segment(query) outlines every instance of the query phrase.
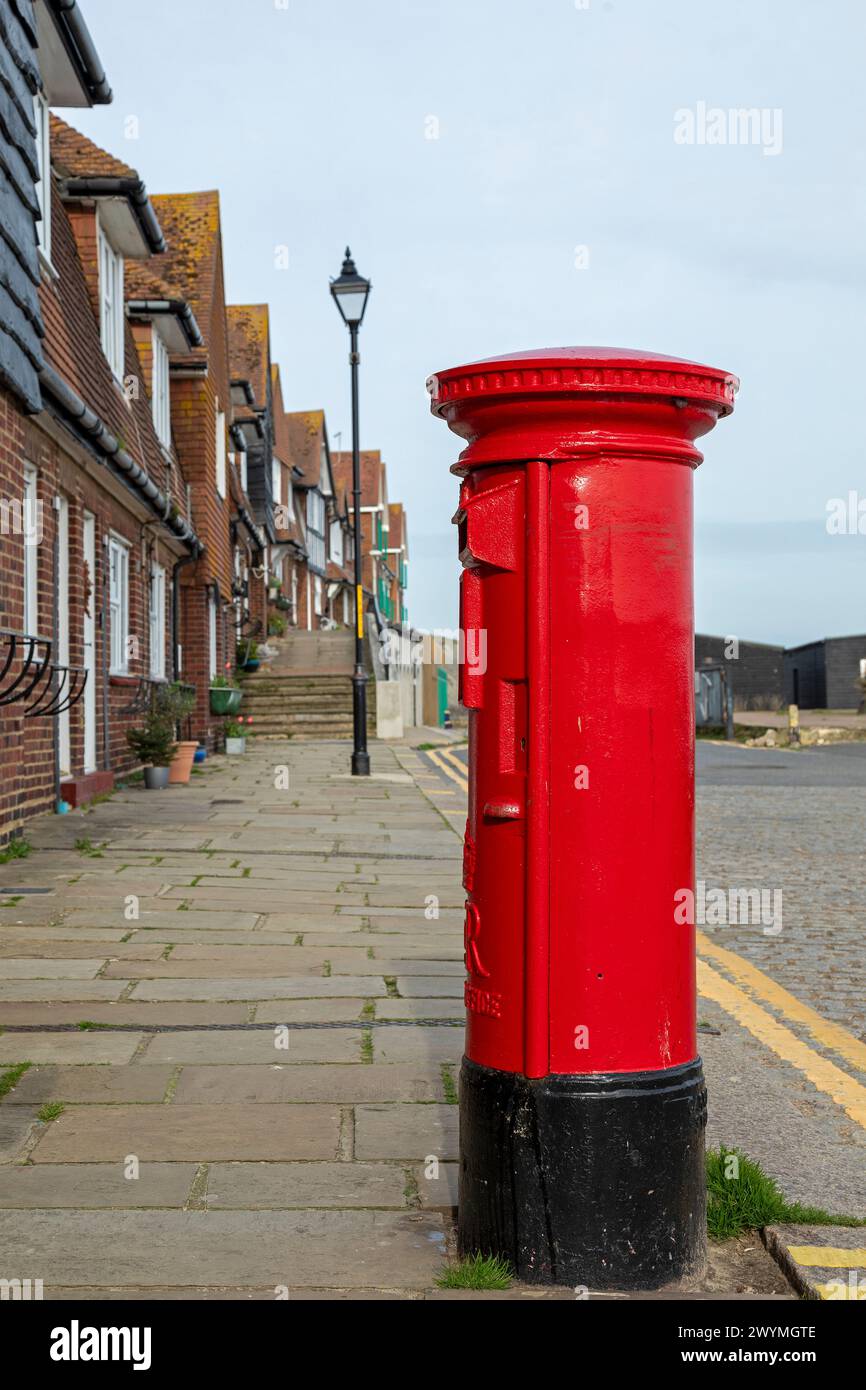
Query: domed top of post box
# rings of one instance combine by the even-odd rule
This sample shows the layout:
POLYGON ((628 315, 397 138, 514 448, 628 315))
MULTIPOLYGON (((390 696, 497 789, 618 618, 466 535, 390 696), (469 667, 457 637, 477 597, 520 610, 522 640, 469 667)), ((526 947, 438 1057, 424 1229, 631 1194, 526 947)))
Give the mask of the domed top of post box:
POLYGON ((631 349, 577 346, 532 350, 479 361, 437 373, 427 380, 432 413, 446 420, 450 428, 469 442, 453 472, 461 472, 474 464, 530 458, 561 458, 618 447, 671 454, 694 466, 702 460, 692 441, 712 428, 718 419, 731 413, 739 381, 732 374, 683 359, 631 349))

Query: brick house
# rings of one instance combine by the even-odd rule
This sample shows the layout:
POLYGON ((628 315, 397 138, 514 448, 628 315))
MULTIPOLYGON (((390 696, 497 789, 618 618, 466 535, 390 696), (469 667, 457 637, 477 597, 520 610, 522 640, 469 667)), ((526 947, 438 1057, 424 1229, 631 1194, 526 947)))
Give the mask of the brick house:
POLYGON ((303 517, 307 556, 304 590, 299 593, 299 626, 310 630, 322 626, 351 627, 355 618, 352 597, 354 555, 352 531, 346 509, 344 488, 336 489, 324 410, 287 413, 286 418, 297 508, 303 517))
MULTIPOLYGON (((362 450, 360 455, 362 561, 362 581, 368 608, 374 612, 378 627, 400 620, 400 611, 395 605, 394 587, 399 578, 395 556, 390 555, 389 529, 391 521, 388 498, 387 469, 379 450, 362 450)), ((332 455, 334 474, 340 488, 352 495, 352 454, 346 450, 332 455)))
POLYGON ((262 543, 245 495, 243 455, 231 432, 233 410, 229 368, 228 333, 219 197, 215 190, 157 195, 152 199, 169 244, 166 253, 131 267, 127 282, 127 310, 149 377, 156 361, 169 386, 168 417, 170 432, 189 490, 192 519, 204 551, 178 568, 176 588, 177 627, 176 674, 197 690, 193 734, 212 749, 219 741, 222 721, 210 713, 208 689, 211 680, 234 669, 237 623, 244 620, 244 575, 251 570, 262 543))
POLYGON ((389 569, 392 573, 390 595, 392 615, 392 621, 401 625, 408 622, 408 611, 406 599, 406 592, 408 585, 408 566, 409 558, 407 517, 402 503, 389 503, 389 519, 388 542, 386 552, 389 569))
POLYGON ((6 499, 0 608, 5 668, 0 709, 0 840, 19 833, 27 818, 64 798, 76 805, 112 783, 114 771, 135 765, 126 741, 153 681, 165 680, 171 671, 170 581, 176 565, 202 551, 187 504, 185 478, 176 456, 158 437, 157 410, 124 308, 124 280, 128 263, 163 252, 164 241, 159 219, 136 172, 79 136, 49 112, 52 102, 79 106, 110 99, 110 90, 78 11, 20 2, 5 9, 0 29, 7 76, 13 66, 16 81, 0 116, 3 156, 14 177, 4 188, 0 329, 2 498, 6 499))
POLYGON ((307 563, 306 532, 300 506, 300 493, 296 500, 295 487, 301 476, 300 471, 292 461, 290 432, 284 406, 279 367, 274 363, 271 370, 274 431, 274 475, 273 480, 275 544, 271 551, 270 573, 277 587, 269 591, 269 603, 290 627, 298 627, 301 597, 306 595, 307 581, 307 563))

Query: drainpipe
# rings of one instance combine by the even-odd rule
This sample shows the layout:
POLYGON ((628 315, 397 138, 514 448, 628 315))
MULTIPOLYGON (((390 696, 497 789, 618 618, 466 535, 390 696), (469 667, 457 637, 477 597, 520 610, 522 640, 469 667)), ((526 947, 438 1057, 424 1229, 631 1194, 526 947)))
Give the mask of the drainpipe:
POLYGON ((179 558, 174 564, 172 570, 172 600, 171 604, 172 626, 172 664, 173 680, 179 681, 181 673, 179 634, 180 628, 180 571, 184 566, 193 562, 197 557, 193 555, 187 555, 179 558))
MULTIPOLYGON (((54 536, 52 551, 53 566, 52 611, 53 653, 56 657, 59 652, 59 624, 60 614, 59 591, 59 574, 60 552, 59 532, 60 498, 55 495, 53 502, 55 513, 54 536)), ((54 811, 58 811, 61 798, 60 733, 60 715, 55 712, 52 716, 54 798, 54 811)), ((58 690, 59 676, 55 665, 52 677, 52 695, 55 703, 58 690)))
POLYGON ((103 717, 103 770, 109 771, 111 766, 110 751, 110 725, 109 656, 109 628, 108 617, 110 602, 109 592, 110 570, 110 560, 108 550, 107 537, 103 535, 103 562, 102 607, 99 624, 102 636, 102 695, 103 717))

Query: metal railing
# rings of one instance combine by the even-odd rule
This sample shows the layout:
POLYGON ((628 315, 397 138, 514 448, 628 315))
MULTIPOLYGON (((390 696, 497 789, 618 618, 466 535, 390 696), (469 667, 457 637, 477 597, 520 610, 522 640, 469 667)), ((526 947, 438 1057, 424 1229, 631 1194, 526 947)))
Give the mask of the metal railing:
POLYGON ((0 628, 0 649, 4 650, 0 663, 0 707, 29 701, 24 711, 24 717, 53 716, 63 713, 77 703, 83 695, 89 673, 86 668, 51 661, 52 639, 12 629, 0 628))

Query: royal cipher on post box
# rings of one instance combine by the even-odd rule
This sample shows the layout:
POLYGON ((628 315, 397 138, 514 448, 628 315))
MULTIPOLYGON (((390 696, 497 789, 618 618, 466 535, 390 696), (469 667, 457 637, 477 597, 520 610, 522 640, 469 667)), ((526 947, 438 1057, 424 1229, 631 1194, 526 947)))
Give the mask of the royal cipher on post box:
POLYGON ((466 1047, 461 1073, 460 1248, 504 1255, 523 1279, 604 1287, 650 1288, 700 1268, 705 1258, 704 1083, 697 1049, 694 928, 675 919, 676 904, 694 883, 693 472, 702 459, 695 442, 732 410, 737 381, 729 373, 670 357, 606 348, 564 348, 510 355, 440 372, 428 381, 432 409, 466 444, 453 470, 461 479, 458 511, 462 629, 484 632, 486 663, 462 669, 461 698, 469 713, 469 807, 464 846, 466 1047))

